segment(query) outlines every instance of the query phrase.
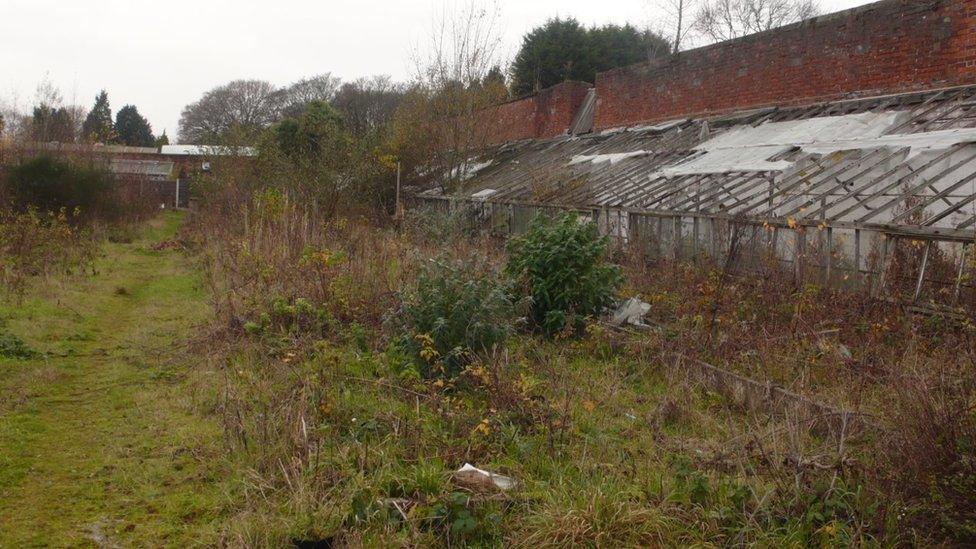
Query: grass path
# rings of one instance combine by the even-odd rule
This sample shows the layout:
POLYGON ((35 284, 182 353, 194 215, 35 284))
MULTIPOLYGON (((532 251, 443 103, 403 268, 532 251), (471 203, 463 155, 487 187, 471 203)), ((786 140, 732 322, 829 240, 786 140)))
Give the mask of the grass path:
POLYGON ((131 244, 107 244, 97 266, 98 275, 67 283, 65 288, 47 289, 17 305, 0 306, 8 330, 47 356, 27 361, 0 357, 0 547, 180 546, 212 544, 218 519, 229 498, 220 458, 220 427, 194 413, 182 374, 193 359, 185 345, 208 312, 199 276, 179 250, 153 250, 153 244, 174 236, 182 218, 169 214, 151 223, 131 244))

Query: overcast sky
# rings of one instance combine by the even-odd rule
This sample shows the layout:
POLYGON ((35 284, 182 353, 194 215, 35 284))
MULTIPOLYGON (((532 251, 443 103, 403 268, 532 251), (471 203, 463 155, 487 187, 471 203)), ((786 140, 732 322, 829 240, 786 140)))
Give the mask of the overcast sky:
MULTIPOLYGON (((135 104, 159 135, 164 129, 174 139, 181 109, 212 87, 237 78, 260 78, 282 86, 305 76, 330 72, 346 80, 382 73, 404 80, 411 74, 411 52, 430 33, 432 14, 442 11, 445 0, 0 0, 0 105, 25 107, 32 103, 38 83, 46 79, 61 90, 66 103, 90 107, 98 90, 107 89, 114 111, 126 104, 135 104)), ((516 50, 523 33, 553 16, 573 16, 585 24, 624 23, 653 27, 660 18, 653 8, 654 0, 498 0, 505 47, 510 56, 516 50)), ((820 0, 825 12, 866 4, 870 0, 820 0)))

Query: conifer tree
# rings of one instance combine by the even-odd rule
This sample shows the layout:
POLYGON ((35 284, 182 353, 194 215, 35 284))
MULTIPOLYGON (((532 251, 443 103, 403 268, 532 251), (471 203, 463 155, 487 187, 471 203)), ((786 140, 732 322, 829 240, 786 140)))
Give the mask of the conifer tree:
POLYGON ((129 146, 142 147, 154 147, 155 141, 150 124, 145 118, 140 115, 136 107, 132 105, 127 105, 118 111, 116 116, 115 129, 119 143, 129 146))
POLYGON ((95 103, 85 120, 82 127, 82 131, 83 137, 86 141, 94 143, 110 143, 114 141, 114 131, 112 119, 112 114, 106 90, 102 90, 96 98, 95 103))

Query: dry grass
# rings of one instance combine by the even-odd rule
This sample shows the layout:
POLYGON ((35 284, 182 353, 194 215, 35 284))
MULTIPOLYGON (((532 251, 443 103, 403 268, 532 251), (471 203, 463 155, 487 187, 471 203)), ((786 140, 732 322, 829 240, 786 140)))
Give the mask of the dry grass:
POLYGON ((966 444, 972 440, 974 331, 946 319, 914 317, 897 307, 813 286, 797 287, 790 276, 770 267, 761 279, 687 264, 656 263, 621 252, 630 292, 652 303, 653 332, 622 334, 594 324, 580 341, 546 341, 526 336, 474 363, 450 382, 420 381, 403 366, 405 357, 389 346, 382 320, 424 260, 442 254, 503 259, 497 241, 463 237, 463 226, 439 239, 430 234, 432 223, 408 224, 405 231, 360 219, 327 219, 273 192, 237 203, 232 210, 206 210, 197 215, 190 238, 206 259, 218 320, 211 340, 209 389, 202 391, 205 406, 223 419, 232 461, 247 472, 240 511, 226 526, 226 542, 233 545, 274 545, 287 538, 326 539, 351 546, 484 544, 612 546, 782 544, 866 545, 970 540, 972 486, 961 481, 933 486, 933 479, 973 472, 966 444), (816 419, 744 405, 715 392, 673 364, 675 353, 695 358, 869 417, 872 429, 846 425, 826 433, 814 429, 816 419), (448 473, 466 461, 517 477, 524 485, 518 493, 485 500, 470 494, 459 505, 448 473), (297 322, 258 332, 246 329, 279 302, 295 305, 302 298, 330 319, 323 324, 297 322), (450 525, 471 515, 476 530, 460 532, 450 525), (383 503, 391 498, 406 502, 403 516, 383 503))
POLYGON ((77 271, 83 271, 92 267, 97 249, 97 244, 90 229, 83 229, 70 223, 70 215, 66 211, 43 213, 32 210, 22 213, 15 213, 0 209, 0 284, 8 295, 22 296, 33 279, 52 276, 69 275, 77 271))

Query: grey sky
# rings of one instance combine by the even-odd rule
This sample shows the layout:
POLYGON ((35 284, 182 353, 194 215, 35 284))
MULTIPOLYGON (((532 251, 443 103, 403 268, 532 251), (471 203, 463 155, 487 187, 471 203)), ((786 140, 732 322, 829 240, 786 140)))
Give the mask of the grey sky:
MULTIPOLYGON (((410 52, 428 35, 433 12, 441 10, 443 0, 0 0, 0 102, 24 108, 32 102, 38 83, 46 79, 61 90, 66 102, 90 107, 98 90, 107 88, 114 110, 131 102, 149 119, 158 135, 164 129, 174 138, 181 108, 212 87, 237 78, 261 78, 282 86, 302 77, 330 71, 345 80, 375 74, 387 74, 403 80, 411 73, 410 52)), ((651 0, 499 0, 506 53, 513 53, 525 31, 556 15, 572 16, 587 24, 626 23, 645 26, 658 20, 651 0)), ((834 11, 868 3, 868 0, 820 0, 824 11, 834 11)))

